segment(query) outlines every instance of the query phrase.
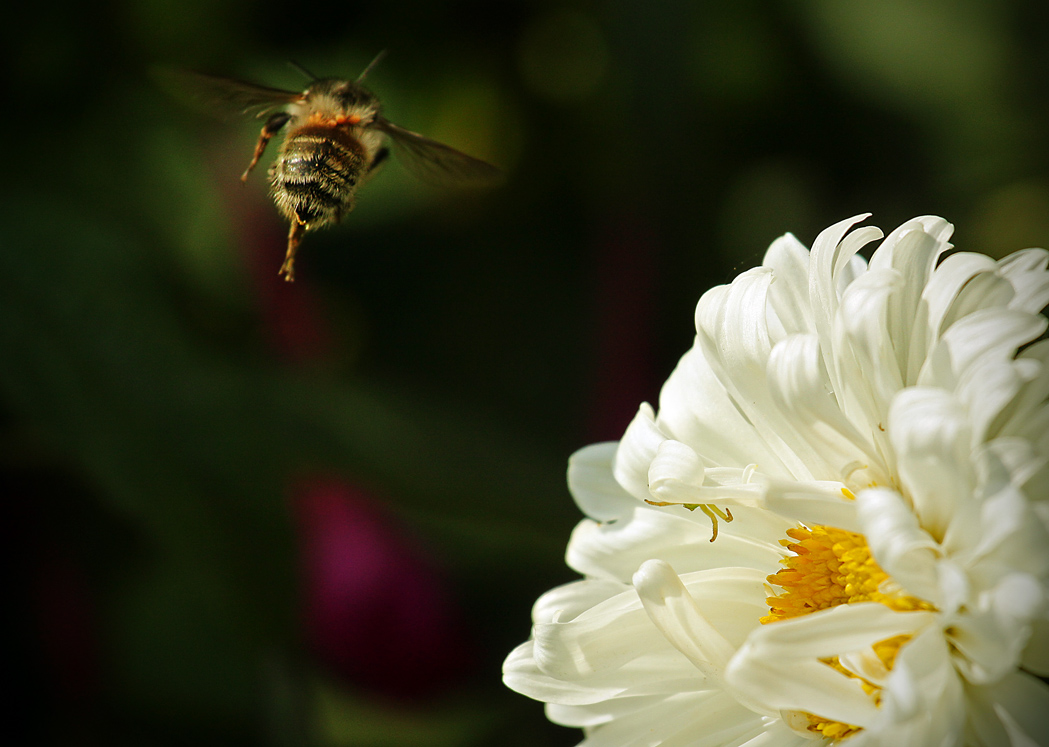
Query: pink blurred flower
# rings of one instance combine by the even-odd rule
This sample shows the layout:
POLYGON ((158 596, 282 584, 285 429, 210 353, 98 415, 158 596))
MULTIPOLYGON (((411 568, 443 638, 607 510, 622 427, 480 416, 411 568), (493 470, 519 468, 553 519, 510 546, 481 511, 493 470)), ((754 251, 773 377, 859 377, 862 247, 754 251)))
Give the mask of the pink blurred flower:
POLYGON ((306 632, 311 646, 323 662, 352 683, 375 693, 401 700, 433 695, 459 679, 472 662, 450 591, 431 559, 378 503, 362 490, 339 480, 311 480, 295 490, 295 507, 299 524, 306 632))

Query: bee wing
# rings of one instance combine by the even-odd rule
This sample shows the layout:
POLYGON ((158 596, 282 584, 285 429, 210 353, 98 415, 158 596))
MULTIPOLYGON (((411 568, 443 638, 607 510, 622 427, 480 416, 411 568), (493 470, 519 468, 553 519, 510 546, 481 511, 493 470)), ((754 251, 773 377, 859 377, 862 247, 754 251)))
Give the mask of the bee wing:
POLYGON ((496 167, 486 162, 468 155, 444 144, 403 128, 378 115, 371 125, 389 135, 407 169, 421 179, 432 184, 482 187, 494 185, 502 180, 502 172, 496 167))
POLYGON ((267 87, 229 78, 209 75, 186 70, 172 69, 159 69, 153 72, 161 85, 177 97, 192 104, 205 107, 213 113, 264 116, 272 111, 302 99, 303 93, 267 87))

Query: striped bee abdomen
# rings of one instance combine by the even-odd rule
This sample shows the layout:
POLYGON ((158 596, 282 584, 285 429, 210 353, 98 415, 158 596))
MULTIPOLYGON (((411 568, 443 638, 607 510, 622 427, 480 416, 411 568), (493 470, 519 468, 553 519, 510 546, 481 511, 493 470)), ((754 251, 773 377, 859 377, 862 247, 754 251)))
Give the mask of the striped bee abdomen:
POLYGON ((289 219, 311 228, 339 221, 343 213, 352 209, 355 191, 368 166, 368 156, 360 141, 342 127, 325 125, 307 125, 289 133, 276 160, 270 170, 271 189, 278 207, 289 219))

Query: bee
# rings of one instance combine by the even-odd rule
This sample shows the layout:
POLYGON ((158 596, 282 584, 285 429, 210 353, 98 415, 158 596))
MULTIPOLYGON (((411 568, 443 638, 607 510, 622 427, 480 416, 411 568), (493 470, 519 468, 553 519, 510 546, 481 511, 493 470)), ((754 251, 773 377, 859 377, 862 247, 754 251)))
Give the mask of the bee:
POLYGON ((240 179, 245 183, 273 138, 283 132, 283 142, 269 170, 270 193, 278 209, 290 222, 285 259, 278 274, 293 282, 296 252, 306 232, 339 222, 354 207, 357 190, 389 156, 388 141, 393 144, 406 167, 418 177, 431 183, 470 186, 489 186, 500 180, 501 172, 493 165, 392 123, 382 115, 379 99, 362 85, 365 76, 385 55, 381 52, 354 81, 309 75, 311 82, 302 92, 280 90, 234 79, 183 71, 165 72, 165 78, 210 103, 236 107, 242 113, 265 119, 251 160, 240 179))

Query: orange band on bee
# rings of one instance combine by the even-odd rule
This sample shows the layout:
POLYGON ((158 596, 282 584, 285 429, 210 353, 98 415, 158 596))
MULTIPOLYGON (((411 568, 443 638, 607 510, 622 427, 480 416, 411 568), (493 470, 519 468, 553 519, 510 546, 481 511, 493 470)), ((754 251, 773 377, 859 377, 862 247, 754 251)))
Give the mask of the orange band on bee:
POLYGON ((333 117, 327 116, 320 112, 312 112, 307 119, 306 124, 313 125, 329 126, 352 125, 357 125, 363 120, 359 114, 340 114, 333 117))
POLYGON ((357 154, 363 158, 366 154, 366 150, 357 137, 351 132, 345 129, 341 129, 331 119, 324 123, 308 123, 302 126, 288 131, 286 138, 286 143, 294 139, 312 138, 318 141, 328 141, 337 143, 350 152, 357 154))

